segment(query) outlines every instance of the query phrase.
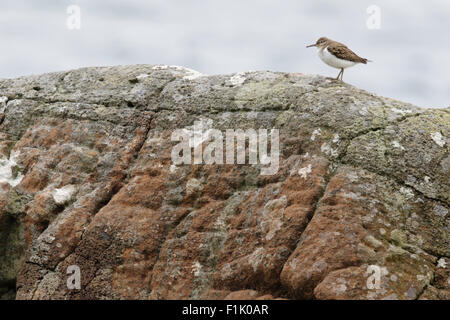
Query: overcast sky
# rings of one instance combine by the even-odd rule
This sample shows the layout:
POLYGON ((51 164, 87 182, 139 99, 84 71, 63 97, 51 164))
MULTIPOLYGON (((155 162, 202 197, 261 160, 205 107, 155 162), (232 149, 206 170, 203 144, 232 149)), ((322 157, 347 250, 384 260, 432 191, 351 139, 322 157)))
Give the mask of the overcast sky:
POLYGON ((268 70, 337 76, 338 71, 323 64, 316 55, 315 49, 306 49, 305 46, 314 42, 322 35, 344 43, 359 55, 375 62, 365 65, 358 65, 345 71, 344 80, 352 85, 382 95, 427 107, 450 107, 450 0, 383 0, 377 1, 351 0, 347 1, 325 0, 132 0, 0 0, 0 36, 1 42, 0 77, 5 78, 91 66, 131 64, 164 64, 185 66, 209 75, 254 70, 268 70), (78 5, 81 10, 81 30, 70 30, 67 26, 69 5, 78 5), (380 26, 377 30, 375 11, 366 12, 372 4, 380 9, 380 26), (372 29, 367 27, 368 18, 372 29))

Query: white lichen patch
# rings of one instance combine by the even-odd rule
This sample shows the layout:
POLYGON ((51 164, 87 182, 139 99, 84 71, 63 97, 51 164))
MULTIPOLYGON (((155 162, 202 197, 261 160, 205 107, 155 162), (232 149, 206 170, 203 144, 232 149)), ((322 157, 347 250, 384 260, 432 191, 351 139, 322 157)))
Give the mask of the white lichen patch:
POLYGON ((346 282, 345 279, 341 278, 338 279, 339 284, 336 284, 334 291, 338 294, 342 294, 346 292, 347 288, 346 282))
POLYGON ((375 236, 369 235, 364 238, 364 241, 370 245, 370 246, 374 248, 378 248, 382 247, 383 243, 379 240, 374 237, 375 236))
POLYGON ((417 274, 419 275, 416 275, 417 280, 420 282, 422 282, 428 279, 428 276, 424 275, 417 274))
POLYGON ((197 261, 192 264, 192 271, 196 277, 200 276, 202 271, 202 265, 197 261))
POLYGON ((407 175, 406 179, 405 183, 406 181, 406 184, 411 185, 415 185, 417 183, 417 179, 413 176, 411 175, 407 175))
POLYGON ((221 273, 221 279, 223 280, 228 279, 233 276, 233 269, 231 267, 230 263, 226 263, 221 269, 220 275, 221 273))
MULTIPOLYGON (((270 224, 269 228, 268 228, 269 230, 266 235, 265 239, 268 241, 272 240, 275 236, 278 231, 282 229, 283 223, 280 219, 274 219, 270 224)), ((263 226, 267 228, 267 224, 263 226)))
POLYGON ((353 171, 349 172, 348 171, 347 175, 346 175, 350 182, 351 180, 352 184, 353 182, 357 182, 359 179, 359 177, 357 173, 353 171))
POLYGON ((34 297, 40 299, 44 299, 46 300, 50 298, 57 290, 63 280, 62 280, 57 272, 49 272, 43 276, 41 280, 40 280, 35 292, 34 293, 34 297))
POLYGON ((434 142, 441 147, 445 147, 444 146, 446 142, 444 138, 440 132, 433 132, 435 133, 431 133, 430 135, 434 142))
POLYGON ((53 242, 56 238, 50 234, 45 234, 42 238, 41 237, 42 241, 48 244, 52 244, 53 242))
POLYGON ((203 74, 195 70, 183 67, 174 65, 169 66, 167 65, 157 65, 152 68, 154 70, 166 70, 170 69, 183 72, 185 73, 185 75, 182 79, 189 80, 193 80, 204 76, 203 74))
POLYGON ((321 135, 321 129, 319 128, 315 130, 314 130, 311 136, 311 141, 315 141, 316 137, 321 135))
POLYGON ((438 262, 437 267, 440 268, 446 268, 447 266, 446 267, 446 262, 444 258, 442 258, 438 260, 438 262))
POLYGON ((255 111, 251 111, 247 113, 247 119, 252 120, 257 119, 259 114, 259 113, 255 111))
POLYGON ((400 189, 400 193, 402 193, 407 199, 411 199, 414 198, 414 191, 413 193, 412 189, 405 187, 401 187, 400 189))
POLYGON ((0 184, 2 183, 6 183, 13 187, 17 186, 22 180, 24 176, 20 173, 15 176, 14 177, 13 168, 17 166, 17 165, 16 161, 19 154, 18 152, 11 152, 10 157, 9 159, 4 158, 0 160, 0 184))
POLYGON ((322 272, 328 268, 328 263, 323 259, 321 259, 317 261, 311 266, 311 271, 318 274, 322 272))
POLYGON ((329 144, 325 143, 323 143, 321 147, 321 151, 328 156, 337 157, 339 153, 338 152, 337 150, 332 148, 329 144))
POLYGON ((54 189, 52 196, 56 204, 60 205, 68 202, 72 198, 76 191, 76 189, 74 185, 67 185, 63 187, 58 189, 54 189))
POLYGON ((402 150, 406 150, 405 149, 399 142, 394 140, 392 143, 394 147, 402 150))
POLYGON ((363 223, 365 224, 369 224, 370 223, 374 220, 375 216, 375 213, 370 213, 366 215, 361 218, 363 223))
POLYGON ((165 70, 169 68, 169 66, 167 65, 157 65, 152 68, 154 70, 165 70))
POLYGON ((332 142, 336 144, 337 143, 340 141, 340 137, 339 134, 335 134, 333 138, 332 142))
POLYGON ((188 196, 195 193, 199 191, 203 188, 200 181, 194 178, 191 178, 186 184, 186 195, 188 195, 188 196))
POLYGON ((343 194, 343 198, 351 199, 356 200, 362 199, 361 198, 361 194, 359 193, 349 192, 347 192, 343 194))
POLYGON ((230 79, 230 83, 235 86, 242 85, 245 81, 246 80, 245 73, 241 72, 234 74, 230 79))
POLYGON ((298 174, 304 179, 306 179, 308 175, 312 172, 312 165, 310 164, 306 167, 304 167, 298 170, 298 174))
POLYGON ((412 113, 412 110, 403 109, 405 110, 395 108, 394 106, 391 110, 395 113, 402 115, 406 115, 407 114, 412 113))
POLYGON ((138 80, 141 80, 149 77, 149 75, 147 74, 141 74, 136 77, 138 80))
POLYGON ((248 260, 254 271, 255 272, 256 272, 259 266, 260 266, 264 259, 264 248, 262 247, 258 248, 248 257, 248 260))
POLYGON ((183 79, 188 80, 193 80, 202 77, 204 77, 204 74, 201 73, 192 69, 184 68, 185 72, 186 70, 188 74, 187 75, 183 77, 183 79))
POLYGON ((178 171, 178 167, 177 166, 172 164, 170 167, 169 171, 171 172, 169 173, 176 173, 174 172, 178 171))
POLYGON ((6 102, 8 101, 8 97, 4 96, 1 96, 0 99, 0 113, 3 113, 5 111, 6 107, 6 102))
POLYGON ((274 238, 278 231, 281 230, 283 225, 284 211, 287 205, 287 198, 284 194, 281 198, 271 200, 267 202, 263 210, 261 225, 262 230, 266 233, 265 239, 269 241, 274 238))
POLYGON ((273 210, 277 209, 281 209, 286 208, 288 202, 287 199, 286 195, 284 195, 281 197, 276 199, 270 200, 265 204, 264 209, 263 215, 265 216, 267 212, 273 211, 273 210))
POLYGON ((359 114, 363 116, 367 116, 369 113, 368 109, 366 108, 368 107, 363 106, 365 107, 361 107, 361 109, 357 110, 359 114))

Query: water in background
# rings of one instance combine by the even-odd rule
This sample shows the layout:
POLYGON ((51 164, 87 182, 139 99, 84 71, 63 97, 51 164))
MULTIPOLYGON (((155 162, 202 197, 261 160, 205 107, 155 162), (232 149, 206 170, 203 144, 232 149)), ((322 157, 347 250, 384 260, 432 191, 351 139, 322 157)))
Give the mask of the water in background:
POLYGON ((2 0, 0 6, 0 36, 2 47, 0 58, 0 74, 3 78, 90 66, 147 63, 185 66, 207 74, 215 74, 254 70, 268 70, 317 74, 336 77, 338 71, 323 64, 318 58, 314 49, 306 49, 305 45, 312 43, 320 36, 326 36, 346 44, 357 53, 375 62, 365 65, 359 65, 345 71, 344 80, 352 85, 382 95, 428 107, 450 107, 450 35, 450 2, 446 0, 386 0, 368 1, 358 0, 344 1, 322 0, 307 1, 293 0, 129 0, 125 1, 113 0, 104 1, 96 0, 2 0), (68 16, 66 10, 69 5, 78 5, 81 10, 81 30, 69 30, 66 24, 68 16), (367 24, 370 15, 366 9, 375 4, 380 8, 380 29, 368 29, 367 24))

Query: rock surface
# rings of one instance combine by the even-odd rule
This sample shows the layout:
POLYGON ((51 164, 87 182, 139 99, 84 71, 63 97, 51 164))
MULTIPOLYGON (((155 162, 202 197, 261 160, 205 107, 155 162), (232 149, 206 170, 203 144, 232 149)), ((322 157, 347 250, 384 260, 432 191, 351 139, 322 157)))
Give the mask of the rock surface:
POLYGON ((419 299, 450 299, 450 194, 449 177, 450 109, 425 109, 365 92, 344 83, 317 76, 271 72, 253 72, 208 76, 180 67, 139 65, 83 69, 0 81, 0 296, 4 299, 419 299), (198 120, 215 129, 278 129, 280 138, 280 168, 274 175, 260 175, 261 164, 220 164, 173 165, 171 134, 177 129, 189 130, 198 120), (68 266, 80 267, 81 289, 68 289, 68 266))

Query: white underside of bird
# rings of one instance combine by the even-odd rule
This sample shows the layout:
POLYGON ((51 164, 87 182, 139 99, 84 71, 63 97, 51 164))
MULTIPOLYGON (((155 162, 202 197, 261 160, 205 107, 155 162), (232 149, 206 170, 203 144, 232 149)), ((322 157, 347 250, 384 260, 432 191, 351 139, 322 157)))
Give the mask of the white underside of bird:
POLYGON ((318 51, 318 55, 323 62, 332 67, 339 69, 343 69, 351 67, 357 64, 357 62, 354 62, 338 58, 329 52, 327 48, 326 48, 322 50, 320 48, 318 51))

